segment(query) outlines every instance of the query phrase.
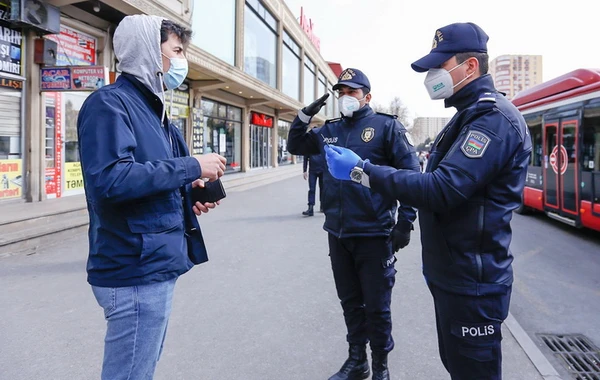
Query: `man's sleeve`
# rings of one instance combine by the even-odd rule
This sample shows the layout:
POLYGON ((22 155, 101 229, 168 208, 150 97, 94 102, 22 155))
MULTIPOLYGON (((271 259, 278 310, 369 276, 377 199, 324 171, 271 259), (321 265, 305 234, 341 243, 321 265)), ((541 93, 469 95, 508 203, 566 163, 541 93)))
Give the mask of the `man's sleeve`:
POLYGON ((307 130, 309 124, 303 121, 298 117, 297 115, 292 123, 288 136, 287 146, 289 153, 296 155, 312 155, 320 153, 319 148, 319 143, 316 136, 312 130, 307 130))
MULTIPOLYGON (((411 138, 407 137, 407 132, 403 125, 398 121, 394 119, 390 129, 386 151, 389 156, 390 161, 396 169, 405 169, 420 172, 420 166, 413 147, 411 138)), ((398 210, 398 221, 406 221, 413 223, 416 218, 416 211, 413 207, 409 206, 407 202, 401 201, 398 210)))
POLYGON ((92 95, 81 109, 78 118, 78 133, 81 159, 87 195, 93 200, 100 201, 121 202, 177 189, 201 176, 201 168, 196 159, 190 156, 146 162, 136 162, 133 155, 137 145, 128 111, 123 103, 116 95, 105 92, 99 92, 92 95))
POLYGON ((308 167, 308 163, 310 159, 310 157, 309 155, 305 155, 304 157, 303 164, 303 172, 307 172, 308 167))
POLYGON ((433 173, 421 173, 417 171, 365 164, 365 171, 369 176, 371 188, 386 195, 416 207, 439 212, 447 211, 459 205, 471 197, 473 193, 493 180, 510 162, 524 159, 530 153, 523 151, 523 157, 516 157, 515 153, 523 143, 524 135, 506 120, 502 121, 503 116, 496 112, 486 115, 465 128, 450 148, 446 156, 433 173))

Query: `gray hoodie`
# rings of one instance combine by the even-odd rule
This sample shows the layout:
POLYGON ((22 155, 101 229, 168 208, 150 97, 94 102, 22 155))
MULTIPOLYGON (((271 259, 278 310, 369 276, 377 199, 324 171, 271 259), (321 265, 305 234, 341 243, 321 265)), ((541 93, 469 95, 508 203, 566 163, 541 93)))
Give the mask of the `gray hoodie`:
POLYGON ((146 86, 164 102, 163 79, 162 80, 163 70, 161 52, 160 30, 162 22, 164 18, 151 15, 132 15, 124 18, 117 27, 114 35, 113 42, 115 54, 118 60, 117 70, 123 72, 133 75, 142 83, 146 86))

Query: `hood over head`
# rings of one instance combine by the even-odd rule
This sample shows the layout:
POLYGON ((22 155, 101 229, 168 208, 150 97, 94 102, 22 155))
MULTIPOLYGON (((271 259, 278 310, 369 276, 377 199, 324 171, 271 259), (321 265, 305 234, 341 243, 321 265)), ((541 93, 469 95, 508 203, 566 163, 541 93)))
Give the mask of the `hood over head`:
POLYGON ((132 15, 126 17, 121 21, 116 29, 113 39, 113 44, 116 57, 118 60, 117 70, 130 74, 134 76, 142 83, 146 86, 164 102, 163 95, 163 68, 161 54, 161 39, 160 34, 161 24, 164 18, 158 16, 148 15, 132 15))

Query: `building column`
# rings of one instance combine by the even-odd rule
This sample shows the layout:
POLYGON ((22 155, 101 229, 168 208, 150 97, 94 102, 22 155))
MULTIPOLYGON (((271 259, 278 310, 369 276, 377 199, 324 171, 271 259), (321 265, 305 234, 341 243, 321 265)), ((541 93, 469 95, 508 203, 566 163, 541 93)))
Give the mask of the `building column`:
POLYGON ((28 31, 26 35, 26 49, 25 76, 27 79, 24 84, 26 89, 24 93, 26 106, 25 113, 25 131, 26 179, 27 184, 25 197, 27 202, 37 202, 45 199, 45 162, 44 158, 45 146, 45 106, 43 102, 43 97, 40 91, 40 66, 34 62, 34 42, 37 37, 36 33, 32 31, 28 31))
POLYGON ((241 136, 242 150, 241 155, 242 153, 241 162, 242 160, 241 169, 242 172, 248 172, 250 169, 250 148, 251 144, 250 137, 250 107, 243 107, 242 110, 243 117, 242 124, 242 132, 241 136))
POLYGON ((272 158, 273 168, 277 168, 279 166, 278 159, 278 152, 279 140, 278 129, 279 111, 274 109, 273 126, 271 136, 272 152, 272 158))

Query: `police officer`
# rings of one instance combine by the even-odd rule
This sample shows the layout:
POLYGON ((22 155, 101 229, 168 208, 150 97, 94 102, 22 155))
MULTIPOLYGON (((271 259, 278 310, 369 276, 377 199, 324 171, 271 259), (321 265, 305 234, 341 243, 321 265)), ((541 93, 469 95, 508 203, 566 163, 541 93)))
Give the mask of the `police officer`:
MULTIPOLYGON (((371 342, 373 378, 378 380, 389 379, 387 364, 387 355, 394 347, 390 306, 391 295, 396 273, 394 253, 408 244, 416 211, 405 204, 399 207, 396 222, 396 208, 398 204, 394 197, 385 197, 355 183, 336 180, 326 171, 324 178, 324 190, 323 205, 325 216, 324 228, 328 233, 330 257, 336 288, 343 310, 348 334, 349 356, 339 371, 329 380, 366 379, 370 372, 366 352, 366 343, 371 342)), ((360 70, 348 68, 340 74, 338 82, 333 89, 339 92, 340 118, 329 120, 321 127, 307 131, 307 126, 326 102, 327 94, 301 110, 292 124, 288 139, 288 149, 293 154, 323 154, 325 146, 334 145, 352 148, 376 164, 418 172, 419 166, 413 145, 403 125, 393 116, 374 112, 369 105, 371 99, 369 79, 360 70)))
POLYGON ((510 251, 512 211, 519 205, 531 149, 531 143, 526 124, 519 112, 494 86, 492 78, 488 73, 487 36, 480 27, 472 23, 455 23, 436 30, 431 52, 411 65, 416 72, 427 72, 425 85, 432 99, 444 99, 446 107, 455 107, 458 111, 434 142, 425 174, 382 166, 360 159, 361 153, 334 147, 327 149, 327 161, 334 178, 351 179, 367 185, 383 196, 394 197, 418 208, 422 243, 423 271, 434 300, 441 360, 453 379, 501 379, 501 323, 507 317, 513 279, 512 256, 510 251))
POLYGON ((314 216, 314 209, 316 194, 317 179, 319 186, 319 191, 320 211, 323 211, 322 203, 323 197, 323 182, 324 162, 325 158, 321 153, 314 155, 308 155, 304 157, 303 168, 303 178, 308 181, 309 186, 308 197, 308 209, 301 213, 306 216, 314 216))

